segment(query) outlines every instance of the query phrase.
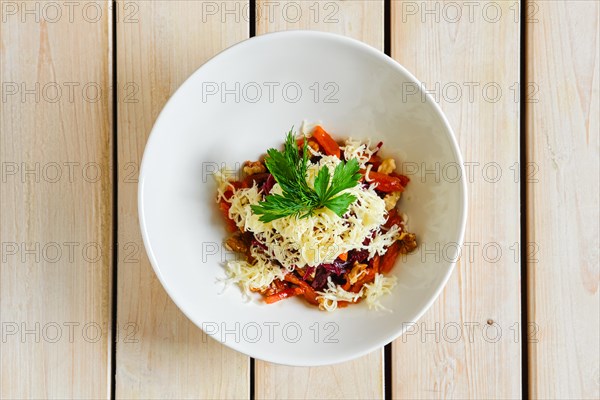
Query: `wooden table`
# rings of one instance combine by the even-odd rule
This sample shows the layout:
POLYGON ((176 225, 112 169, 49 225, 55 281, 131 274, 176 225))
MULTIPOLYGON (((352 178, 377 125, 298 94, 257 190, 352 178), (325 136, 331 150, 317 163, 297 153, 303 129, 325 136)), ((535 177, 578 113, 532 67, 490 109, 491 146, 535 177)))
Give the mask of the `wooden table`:
POLYGON ((587 399, 600 398, 599 331, 599 167, 600 7, 597 1, 287 1, 51 1, 0 1, 1 158, 0 398, 424 398, 532 398, 587 399), (393 57, 420 78, 441 105, 455 131, 464 156, 469 183, 469 218, 461 260, 441 296, 412 330, 391 344, 355 361, 320 368, 292 368, 254 360, 210 340, 177 309, 156 278, 143 249, 137 217, 137 174, 147 135, 165 102, 188 75, 219 51, 251 36, 286 29, 315 29, 343 34, 363 41, 393 57))

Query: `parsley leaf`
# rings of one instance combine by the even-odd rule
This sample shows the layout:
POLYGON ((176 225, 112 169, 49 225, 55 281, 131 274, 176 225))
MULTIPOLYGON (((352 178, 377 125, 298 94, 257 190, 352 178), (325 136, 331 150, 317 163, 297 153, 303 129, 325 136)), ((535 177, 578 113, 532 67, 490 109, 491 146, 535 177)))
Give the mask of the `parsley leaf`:
POLYGON ((344 190, 354 187, 360 178, 359 167, 357 160, 353 159, 346 163, 342 161, 336 167, 332 177, 327 166, 322 167, 318 172, 314 185, 314 189, 310 188, 306 180, 309 152, 307 146, 308 141, 304 139, 304 146, 301 156, 291 129, 287 135, 283 151, 268 149, 265 161, 266 166, 282 189, 282 194, 269 194, 260 204, 251 206, 252 211, 260 216, 259 221, 268 222, 291 215, 302 218, 312 215, 315 210, 323 207, 327 207, 341 217, 346 213, 349 205, 357 199, 349 193, 339 194, 344 190))
POLYGON ((335 212, 338 216, 342 217, 346 212, 350 204, 351 204, 356 200, 355 196, 348 193, 344 193, 334 198, 328 200, 325 204, 325 206, 335 212))
POLYGON ((336 166, 329 188, 329 171, 326 165, 320 169, 315 182, 315 190, 319 196, 319 202, 318 207, 326 207, 332 210, 340 217, 346 212, 350 204, 356 200, 355 196, 347 193, 334 197, 344 190, 354 187, 357 183, 361 176, 359 172, 359 165, 356 159, 351 159, 346 163, 342 162, 336 166))

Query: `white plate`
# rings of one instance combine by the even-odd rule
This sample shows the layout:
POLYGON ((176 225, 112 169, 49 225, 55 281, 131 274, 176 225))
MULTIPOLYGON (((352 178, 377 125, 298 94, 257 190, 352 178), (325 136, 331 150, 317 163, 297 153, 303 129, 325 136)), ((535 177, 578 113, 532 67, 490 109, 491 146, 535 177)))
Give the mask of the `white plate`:
POLYGON ((337 35, 306 31, 291 31, 255 37, 227 49, 199 68, 177 91, 166 104, 154 126, 144 152, 139 184, 139 215, 145 247, 158 278, 179 308, 198 326, 215 339, 250 356, 277 363, 302 366, 338 363, 369 353, 398 337, 427 310, 440 293, 452 271, 464 231, 466 219, 466 183, 459 149, 447 120, 433 100, 422 92, 420 83, 404 68, 382 53, 360 42, 337 35), (267 305, 258 300, 244 303, 239 288, 232 286, 224 292, 217 279, 224 276, 223 261, 227 255, 221 244, 227 234, 215 201, 216 186, 212 174, 220 167, 239 168, 241 161, 258 159, 269 147, 280 147, 291 125, 298 127, 303 120, 319 122, 338 139, 350 136, 384 142, 385 154, 394 156, 412 180, 400 203, 400 210, 408 214, 410 230, 417 234, 420 248, 397 264, 392 273, 398 277, 398 286, 382 302, 391 312, 369 310, 364 303, 328 313, 306 305, 298 298, 267 305))

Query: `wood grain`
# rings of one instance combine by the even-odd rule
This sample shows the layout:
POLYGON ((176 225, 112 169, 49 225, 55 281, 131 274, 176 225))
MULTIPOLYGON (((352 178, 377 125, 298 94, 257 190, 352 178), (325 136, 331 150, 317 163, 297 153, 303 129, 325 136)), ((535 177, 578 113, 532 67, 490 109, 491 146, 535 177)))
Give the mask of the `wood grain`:
POLYGON ((433 306, 409 332, 393 343, 393 397, 414 399, 471 398, 519 398, 521 394, 521 339, 518 331, 521 319, 519 243, 520 239, 520 209, 518 176, 519 148, 519 112, 518 93, 520 48, 518 10, 512 2, 474 2, 472 14, 463 4, 459 14, 443 2, 399 2, 392 2, 392 56, 417 76, 437 99, 455 132, 467 167, 469 201, 468 220, 462 256, 445 289, 433 306), (502 18, 496 19, 499 6, 502 18))
MULTIPOLYGON (((383 398, 384 394, 383 359, 383 348, 356 360, 332 366, 308 368, 287 367, 257 360, 255 366, 255 396, 259 399, 342 398, 351 399, 362 398, 366 399, 383 398)), ((344 1, 310 2, 284 1, 276 2, 277 6, 268 6, 274 2, 257 1, 257 20, 256 31, 257 35, 275 31, 291 29, 310 29, 343 34, 363 41, 383 51, 383 1, 344 1)))
MULTIPOLYGON (((117 314, 119 326, 129 328, 129 341, 119 341, 117 348, 116 398, 247 398, 249 394, 249 358, 209 339, 181 313, 168 296, 155 276, 144 251, 139 230, 137 206, 137 176, 139 164, 149 132, 158 114, 168 98, 191 73, 217 52, 248 37, 248 22, 238 13, 224 14, 224 3, 195 1, 126 1, 118 3, 123 16, 128 15, 129 22, 121 21, 117 27, 118 53, 118 79, 120 88, 126 85, 129 91, 119 98, 118 117, 119 184, 118 191, 119 223, 118 307, 117 314)), ((226 2, 229 10, 243 10, 246 2, 226 2)))
POLYGON ((383 1, 379 0, 339 0, 322 2, 300 1, 270 1, 256 0, 256 34, 295 29, 305 29, 337 33, 357 39, 383 51, 384 20, 383 1))
POLYGON ((110 26, 108 2, 96 2, 87 19, 75 8, 70 21, 65 7, 57 3, 54 9, 44 9, 42 3, 6 2, 2 4, 2 22, 0 26, 0 76, 2 99, 0 106, 0 163, 2 174, 0 185, 0 238, 2 259, 0 266, 0 319, 2 330, 0 345, 0 398, 106 398, 110 391, 110 366, 111 326, 110 321, 112 233, 112 161, 110 26))
POLYGON ((600 84, 600 6, 598 2, 553 1, 549 2, 528 2, 528 10, 535 11, 527 24, 527 79, 531 86, 527 107, 527 159, 530 164, 527 186, 527 238, 531 243, 528 261, 529 315, 531 340, 529 344, 530 390, 532 398, 600 399, 600 337, 599 260, 599 208, 598 185, 599 180, 600 84))

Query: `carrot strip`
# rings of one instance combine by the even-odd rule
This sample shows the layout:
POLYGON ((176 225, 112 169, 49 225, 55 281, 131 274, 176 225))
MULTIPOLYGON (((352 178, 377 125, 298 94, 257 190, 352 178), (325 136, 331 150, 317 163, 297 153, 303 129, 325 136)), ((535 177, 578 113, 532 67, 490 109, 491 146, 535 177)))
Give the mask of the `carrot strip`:
POLYGON ((377 254, 376 253, 373 259, 372 259, 370 263, 375 273, 375 274, 379 273, 380 261, 380 256, 377 254))
POLYGON ((225 218, 228 231, 233 232, 234 232, 238 231, 238 228, 236 224, 229 216, 229 212, 231 205, 227 202, 223 200, 222 199, 219 203, 219 207, 222 213, 225 218))
POLYGON ((343 286, 342 287, 343 290, 348 291, 350 290, 351 286, 350 280, 348 277, 348 273, 344 273, 343 277, 345 280, 345 282, 343 286))
POLYGON ((375 277, 375 273, 374 269, 370 268, 367 269, 367 274, 356 282, 351 288, 350 291, 356 293, 358 293, 362 287, 365 283, 370 283, 375 277))
POLYGON ((304 297, 309 303, 314 305, 318 305, 317 295, 314 289, 304 281, 295 276, 293 273, 287 273, 284 278, 285 280, 298 286, 304 290, 304 297))
POLYGON ((338 256, 338 258, 342 261, 347 261, 348 255, 348 253, 346 252, 343 253, 338 256))
POLYGON ((393 267, 400 252, 400 242, 396 241, 390 246, 382 258, 380 266, 380 273, 386 273, 390 272, 393 267))
POLYGON ((307 284, 297 277, 292 273, 287 273, 284 277, 285 280, 291 283, 295 284, 299 286, 302 286, 302 284, 306 284, 308 287, 308 284, 307 284))
POLYGON ((341 152, 339 146, 327 132, 320 126, 316 126, 312 134, 313 137, 324 150, 328 155, 333 155, 340 158, 341 152))
POLYGON ((275 287, 277 292, 279 292, 289 288, 289 287, 287 284, 287 283, 277 279, 273 283, 275 287))
POLYGON ((278 301, 282 300, 286 298, 291 297, 302 294, 304 292, 302 288, 296 287, 297 288, 293 288, 285 289, 279 292, 269 296, 265 297, 265 301, 267 304, 271 304, 278 301))
MULTIPOLYGON (((320 146, 318 142, 309 138, 308 141, 308 147, 310 147, 314 150, 320 151, 320 146)), ((304 145, 304 138, 302 137, 296 140, 297 147, 301 150, 303 149, 304 145)))
POLYGON ((239 230, 236 224, 229 216, 229 212, 231 204, 224 200, 229 200, 233 196, 234 190, 237 190, 241 188, 246 188, 250 186, 243 181, 231 181, 229 182, 233 187, 233 189, 229 187, 225 190, 223 194, 223 198, 219 202, 219 207, 226 220, 227 228, 230 232, 235 232, 239 230))

